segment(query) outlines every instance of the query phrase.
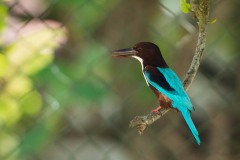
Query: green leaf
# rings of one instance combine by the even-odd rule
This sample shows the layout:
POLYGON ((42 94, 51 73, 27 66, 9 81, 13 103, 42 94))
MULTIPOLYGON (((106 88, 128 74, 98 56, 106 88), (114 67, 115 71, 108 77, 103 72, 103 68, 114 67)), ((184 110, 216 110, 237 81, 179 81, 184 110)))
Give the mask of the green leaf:
POLYGON ((38 72, 45 67, 50 63, 51 63, 54 57, 53 56, 54 50, 61 44, 57 41, 60 39, 65 39, 66 36, 64 28, 55 28, 55 29, 45 26, 43 27, 35 30, 28 34, 26 34, 18 39, 5 51, 9 64, 17 68, 27 75, 31 75, 36 73, 38 72))
POLYGON ((32 90, 32 82, 27 76, 20 74, 15 74, 17 75, 8 80, 8 82, 6 88, 6 92, 10 94, 11 96, 18 97, 24 96, 26 94, 31 90, 32 90))
MULTIPOLYGON (((0 133, 0 139, 1 143, 0 148, 0 155, 6 155, 8 154, 16 148, 19 142, 18 137, 5 131, 1 130, 0 133)), ((10 159, 9 157, 6 159, 10 159)))
POLYGON ((8 15, 8 11, 7 6, 6 6, 0 2, 0 33, 2 31, 6 24, 7 17, 8 15))
POLYGON ((218 19, 214 18, 208 22, 211 24, 212 24, 216 22, 217 20, 218 19))
POLYGON ((0 77, 3 77, 6 72, 8 65, 7 59, 6 56, 0 53, 0 77))
POLYGON ((13 98, 7 95, 1 94, 0 97, 0 120, 2 120, 5 125, 9 126, 13 125, 21 118, 21 114, 19 105, 17 101, 13 98))
POLYGON ((30 115, 36 115, 41 110, 42 106, 42 99, 40 94, 36 91, 33 91, 29 93, 21 99, 21 108, 23 113, 30 115))
POLYGON ((181 10, 185 13, 188 13, 190 10, 190 4, 185 1, 187 0, 180 0, 180 6, 181 10))

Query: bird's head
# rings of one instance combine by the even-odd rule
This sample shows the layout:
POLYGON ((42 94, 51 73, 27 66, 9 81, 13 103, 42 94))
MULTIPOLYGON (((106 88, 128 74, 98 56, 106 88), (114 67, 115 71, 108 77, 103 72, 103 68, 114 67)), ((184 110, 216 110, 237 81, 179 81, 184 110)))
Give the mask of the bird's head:
POLYGON ((149 65, 163 67, 167 67, 166 63, 163 58, 160 51, 159 47, 153 43, 149 42, 140 42, 133 46, 134 47, 112 51, 113 54, 111 55, 114 57, 121 57, 123 58, 128 57, 132 57, 137 59, 141 62, 146 65, 149 65))

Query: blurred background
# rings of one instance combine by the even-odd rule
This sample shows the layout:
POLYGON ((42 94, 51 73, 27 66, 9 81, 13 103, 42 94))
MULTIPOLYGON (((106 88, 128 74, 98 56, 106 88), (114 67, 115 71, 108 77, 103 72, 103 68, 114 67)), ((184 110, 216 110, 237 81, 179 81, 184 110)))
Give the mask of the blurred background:
POLYGON ((146 114, 158 105, 155 96, 147 86, 142 75, 139 62, 132 59, 115 59, 110 56, 111 50, 129 47, 140 41, 150 41, 155 43, 160 47, 164 57, 173 70, 183 79, 191 62, 197 39, 197 25, 191 14, 184 14, 180 9, 178 0, 110 0, 1 0, 0 5, 0 160, 135 160, 157 160, 161 159, 174 160, 200 160, 204 159, 213 160, 240 159, 240 78, 239 74, 240 64, 239 43, 240 39, 239 22, 240 13, 238 0, 227 1, 211 0, 210 19, 217 18, 217 22, 208 26, 207 44, 202 63, 199 71, 188 93, 196 109, 192 114, 193 119, 199 131, 202 144, 198 147, 181 115, 174 112, 170 112, 146 129, 143 135, 139 136, 136 129, 128 129, 129 122, 134 116, 146 114))

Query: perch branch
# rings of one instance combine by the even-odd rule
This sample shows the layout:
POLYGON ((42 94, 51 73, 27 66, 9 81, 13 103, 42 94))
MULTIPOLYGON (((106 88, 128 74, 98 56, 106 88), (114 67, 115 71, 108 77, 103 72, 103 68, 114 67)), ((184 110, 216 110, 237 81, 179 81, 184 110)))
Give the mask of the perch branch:
MULTIPOLYGON (((190 8, 193 14, 193 15, 197 20, 199 30, 198 31, 198 39, 196 49, 190 66, 185 78, 183 82, 184 90, 188 90, 195 77, 200 64, 202 55, 205 48, 206 42, 206 28, 208 23, 209 9, 209 1, 211 0, 190 0, 190 8)), ((142 116, 138 116, 134 117, 134 119, 130 121, 129 127, 131 128, 136 127, 139 134, 141 135, 148 125, 150 125, 167 113, 170 109, 168 109, 162 108, 158 113, 154 112, 150 112, 148 115, 142 116)))

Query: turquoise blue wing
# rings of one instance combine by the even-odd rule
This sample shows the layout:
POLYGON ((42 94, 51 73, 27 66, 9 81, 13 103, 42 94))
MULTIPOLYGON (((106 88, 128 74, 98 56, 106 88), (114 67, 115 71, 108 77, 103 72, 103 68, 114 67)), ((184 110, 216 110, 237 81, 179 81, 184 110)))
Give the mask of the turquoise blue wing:
POLYGON ((178 109, 178 106, 184 106, 188 108, 190 110, 194 109, 193 108, 189 98, 186 93, 182 85, 182 83, 176 74, 169 68, 162 68, 158 67, 146 66, 143 71, 146 78, 149 84, 150 84, 154 87, 160 92, 172 100, 172 105, 173 107, 178 109))
POLYGON ((169 98, 172 102, 172 106, 177 109, 181 112, 184 118, 194 137, 198 144, 200 144, 200 139, 198 135, 198 132, 191 118, 189 110, 192 110, 193 108, 189 98, 186 93, 182 85, 182 83, 176 74, 169 68, 163 68, 157 67, 155 68, 151 66, 146 66, 143 71, 146 78, 149 84, 150 84, 160 92, 169 98))

